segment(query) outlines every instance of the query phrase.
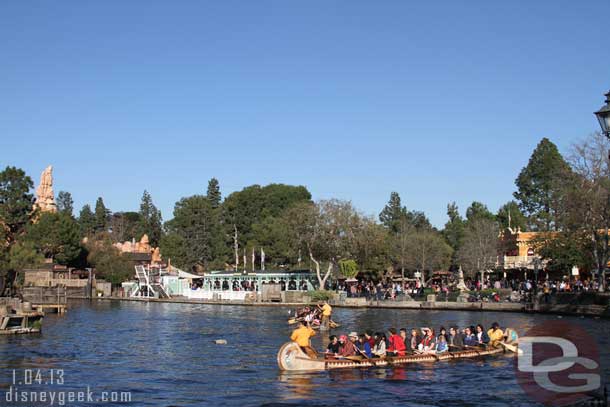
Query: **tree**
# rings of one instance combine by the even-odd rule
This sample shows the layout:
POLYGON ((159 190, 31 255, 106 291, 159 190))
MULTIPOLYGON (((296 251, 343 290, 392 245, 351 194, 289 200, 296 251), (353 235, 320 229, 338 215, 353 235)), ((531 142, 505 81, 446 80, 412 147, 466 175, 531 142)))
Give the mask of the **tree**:
POLYGON ((558 207, 559 217, 558 223, 565 238, 570 240, 572 245, 581 241, 581 251, 583 255, 583 260, 592 259, 591 269, 595 270, 600 282, 600 287, 605 288, 605 272, 610 256, 610 171, 607 154, 610 143, 601 133, 594 133, 581 142, 573 145, 569 159, 573 172, 573 176, 563 180, 558 207))
POLYGON ((513 231, 520 230, 526 231, 527 227, 527 218, 522 212, 517 202, 512 200, 502 206, 499 210, 496 216, 501 230, 505 230, 510 227, 513 231))
POLYGON ((461 247, 462 240, 464 235, 465 222, 459 212, 458 205, 454 202, 447 205, 447 214, 449 218, 448 222, 446 223, 442 233, 445 239, 453 251, 451 262, 451 266, 455 269, 458 264, 456 255, 461 247))
POLYGON ((297 203, 305 201, 311 201, 311 195, 305 187, 280 184, 271 184, 264 187, 253 185, 231 194, 224 201, 221 206, 222 218, 226 236, 233 236, 235 226, 238 232, 240 245, 245 246, 257 239, 253 232, 253 225, 261 222, 270 216, 278 217, 288 208, 297 203))
POLYGON ((542 231, 556 230, 557 192, 562 182, 569 178, 571 171, 569 166, 559 152, 555 144, 544 137, 537 146, 527 164, 521 171, 515 182, 518 189, 514 194, 519 203, 520 207, 528 218, 529 227, 533 230, 542 231))
POLYGON ((355 260, 349 259, 342 259, 339 263, 340 274, 347 279, 352 279, 356 277, 358 273, 358 266, 355 260))
POLYGON ((498 223, 486 216, 474 216, 467 223, 461 247, 458 254, 458 260, 465 272, 473 276, 480 272, 482 281, 485 272, 494 269, 497 262, 499 247, 499 232, 498 223))
POLYGON ((466 212, 466 216, 467 222, 471 222, 477 219, 486 219, 492 221, 496 220, 495 216, 489 210, 486 205, 478 201, 474 201, 471 205, 466 212))
POLYGON ((59 191, 57 199, 57 207, 59 212, 68 214, 69 216, 73 216, 73 201, 72 197, 70 193, 65 191, 59 191))
POLYGON ((379 215, 379 219, 382 224, 389 230, 394 233, 397 233, 399 230, 401 221, 407 217, 407 211, 406 207, 402 206, 400 196, 398 192, 391 192, 390 198, 388 202, 379 215))
POLYGON ((108 230, 108 225, 109 217, 111 212, 105 206, 102 198, 98 196, 95 207, 94 220, 95 221, 94 226, 94 232, 102 232, 108 230))
POLYGON ((129 279, 133 276, 133 268, 128 258, 120 253, 118 249, 112 245, 111 239, 101 234, 102 238, 94 240, 88 244, 89 254, 87 258, 88 262, 95 268, 96 276, 110 282, 114 285, 118 285, 129 279))
MULTIPOLYGON (((176 262, 186 268, 202 267, 207 270, 208 263, 215 258, 214 248, 215 246, 214 242, 218 239, 222 239, 217 214, 214 210, 211 203, 207 197, 202 195, 196 195, 187 198, 183 198, 175 204, 174 213, 174 218, 165 224, 169 234, 176 234, 182 239, 184 246, 183 258, 175 258, 176 262)), ((172 237, 170 242, 175 242, 178 238, 172 237)))
POLYGON ((407 242, 407 256, 406 258, 408 267, 421 273, 421 282, 424 287, 426 284, 426 273, 441 269, 445 269, 449 266, 452 252, 451 248, 446 242, 440 233, 429 229, 415 229, 409 236, 407 242))
POLYGON ((25 269, 35 267, 41 265, 44 261, 43 257, 39 254, 30 242, 17 242, 11 245, 9 249, 0 251, 0 296, 6 295, 11 296, 15 295, 18 282, 22 280, 19 276, 20 272, 25 269))
POLYGON ((158 246, 162 236, 162 217, 161 213, 153 203, 151 195, 145 190, 142 196, 139 213, 139 218, 137 228, 137 234, 136 238, 139 239, 145 234, 148 236, 150 244, 153 246, 158 246))
POLYGON ((375 279, 382 277, 384 273, 392 263, 392 247, 391 242, 392 236, 385 227, 375 222, 373 218, 359 215, 358 223, 355 232, 355 241, 354 258, 359 266, 361 273, 375 279))
POLYGON ((13 244, 25 230, 26 226, 30 223, 34 198, 30 191, 33 187, 33 183, 30 177, 26 175, 24 171, 15 167, 6 167, 5 171, 0 172, 0 222, 6 230, 6 241, 9 246, 13 244))
POLYGON ((78 260, 82 250, 81 245, 80 230, 76 221, 67 213, 59 213, 44 212, 39 217, 36 222, 30 225, 27 230, 26 240, 31 243, 34 248, 46 258, 53 259, 59 264, 71 266, 78 260))
POLYGON ((208 183, 207 192, 206 196, 210 201, 211 204, 214 209, 219 207, 221 202, 221 194, 219 185, 219 181, 215 178, 211 178, 208 183))
POLYGON ((91 236, 95 231, 95 216, 91 209, 90 204, 85 204, 82 208, 79 214, 78 222, 80 227, 82 237, 83 236, 91 236))
POLYGON ((141 215, 137 212, 115 212, 110 217, 110 228, 112 231, 111 237, 114 242, 119 242, 130 241, 133 239, 139 240, 144 233, 141 232, 141 215))

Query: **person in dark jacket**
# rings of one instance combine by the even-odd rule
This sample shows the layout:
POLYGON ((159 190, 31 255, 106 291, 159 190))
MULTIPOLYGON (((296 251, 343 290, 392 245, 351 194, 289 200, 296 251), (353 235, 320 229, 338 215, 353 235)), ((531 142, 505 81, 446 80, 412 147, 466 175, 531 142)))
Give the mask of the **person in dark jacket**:
POLYGON ((450 352, 451 351, 458 351, 463 349, 464 347, 464 340, 463 335, 459 332, 457 327, 455 326, 451 326, 449 332, 449 339, 448 343, 450 352))
POLYGON ((411 331, 411 335, 406 342, 407 351, 410 353, 413 353, 418 350, 418 346, 421 342, 421 337, 419 334, 417 329, 412 329, 411 331))
POLYGON ((472 325, 471 327, 467 327, 465 330, 465 335, 463 339, 464 345, 469 347, 473 347, 478 345, 478 341, 476 336, 474 333, 474 328, 472 325))
POLYGON ((489 343, 490 340, 488 335, 485 331, 483 326, 479 323, 476 327, 476 334, 477 340, 480 346, 486 347, 489 343))

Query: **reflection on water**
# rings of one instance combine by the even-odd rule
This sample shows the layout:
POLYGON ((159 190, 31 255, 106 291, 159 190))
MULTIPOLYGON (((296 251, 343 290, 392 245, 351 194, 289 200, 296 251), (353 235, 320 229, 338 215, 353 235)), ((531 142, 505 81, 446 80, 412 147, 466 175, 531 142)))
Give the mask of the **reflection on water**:
MULTIPOLYGON (((306 374, 281 373, 276 366, 276 351, 286 341, 291 329, 287 324, 288 308, 223 306, 97 301, 90 303, 77 301, 65 316, 50 315, 45 319, 43 335, 0 337, 0 388, 6 390, 12 381, 12 369, 64 369, 65 383, 60 390, 78 390, 87 385, 98 391, 131 391, 135 406, 259 405, 268 402, 295 404, 343 404, 351 406, 391 403, 446 406, 477 405, 532 405, 516 383, 511 358, 502 356, 478 360, 463 360, 421 364, 395 368, 346 369, 306 374), (228 345, 214 345, 213 339, 226 338, 228 345)), ((337 309, 333 318, 342 324, 342 329, 334 334, 365 330, 382 331, 390 327, 463 326, 482 322, 487 328, 494 320, 523 332, 543 321, 555 320, 556 317, 524 314, 401 310, 371 310, 337 309)), ((585 330, 599 339, 603 366, 607 370, 609 321, 600 320, 563 318, 581 324, 585 330)), ((313 342, 318 349, 324 349, 329 340, 317 334, 313 342)), ((29 390, 48 389, 45 385, 32 385, 29 390)))

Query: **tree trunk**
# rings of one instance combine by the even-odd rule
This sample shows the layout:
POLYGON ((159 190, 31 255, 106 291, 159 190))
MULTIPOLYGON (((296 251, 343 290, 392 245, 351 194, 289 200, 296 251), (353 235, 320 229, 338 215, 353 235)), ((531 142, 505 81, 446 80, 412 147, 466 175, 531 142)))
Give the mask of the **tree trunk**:
POLYGON ((327 271, 324 276, 322 276, 319 261, 316 260, 310 249, 309 254, 311 260, 315 265, 316 270, 316 274, 319 284, 319 288, 320 290, 324 290, 325 284, 332 270, 332 262, 329 262, 329 266, 327 271))

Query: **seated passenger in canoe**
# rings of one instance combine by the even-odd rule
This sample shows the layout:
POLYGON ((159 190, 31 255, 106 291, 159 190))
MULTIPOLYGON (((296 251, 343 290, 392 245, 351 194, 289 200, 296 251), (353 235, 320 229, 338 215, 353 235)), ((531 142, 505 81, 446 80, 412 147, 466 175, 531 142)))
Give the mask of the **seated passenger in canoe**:
POLYGON ((448 346, 450 351, 459 351, 464 349, 464 338, 462 334, 458 330, 457 326, 452 326, 449 330, 449 339, 448 346))
POLYGON ((403 338, 397 334, 396 328, 390 328, 389 331, 390 336, 389 337, 389 345, 387 349, 388 356, 404 356, 406 349, 403 338))
POLYGON ((497 322, 494 322, 489 330, 488 329, 487 335, 489 339, 489 345, 493 347, 498 347, 500 342, 504 341, 504 333, 497 322))
POLYGON ((375 343, 374 347, 372 351, 374 357, 378 357, 381 358, 385 357, 387 352, 386 343, 386 338, 384 334, 382 333, 377 332, 376 334, 375 332, 375 343))
POLYGON ((418 347, 421 342, 422 338, 419 334, 417 329, 412 329, 411 331, 411 335, 406 342, 407 348, 408 353, 414 353, 418 351, 418 347))
POLYGON ((445 353, 449 350, 445 335, 439 335, 437 341, 436 348, 435 350, 437 354, 445 353))
POLYGON ((372 349, 369 342, 366 337, 365 334, 360 334, 357 346, 360 354, 364 355, 368 358, 373 358, 372 349))
POLYGON ((463 339, 464 345, 467 347, 474 347, 478 346, 478 342, 477 338, 475 334, 475 330, 473 326, 472 326, 465 328, 465 335, 463 339))
POLYGON ((476 327, 476 335, 479 346, 484 347, 486 347, 489 343, 490 339, 488 335, 485 331, 483 326, 479 323, 476 327))
POLYGON ((357 334, 351 332, 349 340, 346 335, 341 335, 339 339, 340 344, 339 351, 336 357, 342 358, 356 355, 356 349, 354 343, 357 339, 357 334), (352 334, 356 335, 354 338, 352 334))
POLYGON ((424 333, 424 337, 418 346, 418 353, 434 353, 436 348, 436 344, 435 340, 434 331, 430 328, 422 328, 422 332, 424 333))
POLYGON ((329 338, 330 342, 327 348, 326 352, 326 356, 330 357, 330 356, 334 357, 339 352, 340 344, 338 339, 336 335, 331 335, 329 338))

